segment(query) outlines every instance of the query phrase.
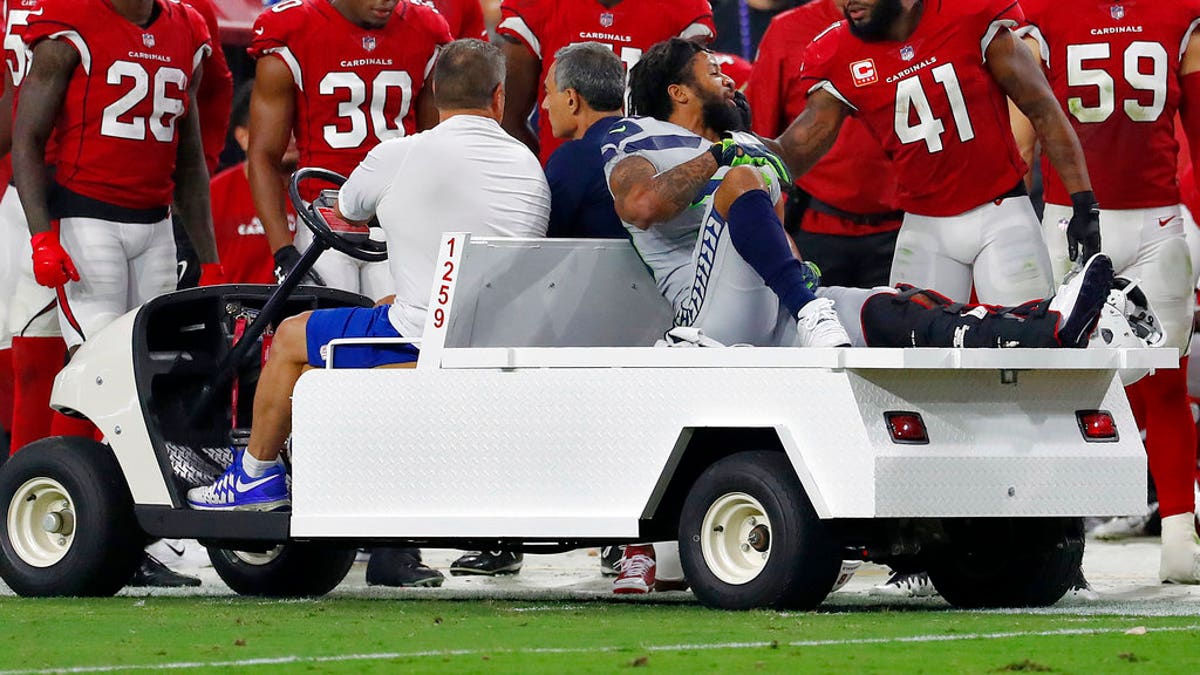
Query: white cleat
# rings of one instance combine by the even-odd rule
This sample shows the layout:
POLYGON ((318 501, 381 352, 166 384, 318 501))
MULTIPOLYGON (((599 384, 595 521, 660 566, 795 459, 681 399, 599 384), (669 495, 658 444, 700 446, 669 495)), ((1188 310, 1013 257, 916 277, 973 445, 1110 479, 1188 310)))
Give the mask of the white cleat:
POLYGON ((1160 564, 1160 579, 1163 583, 1182 584, 1200 584, 1200 545, 1196 543, 1195 514, 1190 512, 1162 518, 1162 544, 1160 564))
POLYGON ((851 341, 834 308, 834 301, 829 298, 817 298, 808 302, 797 314, 798 341, 800 347, 851 347, 851 341))

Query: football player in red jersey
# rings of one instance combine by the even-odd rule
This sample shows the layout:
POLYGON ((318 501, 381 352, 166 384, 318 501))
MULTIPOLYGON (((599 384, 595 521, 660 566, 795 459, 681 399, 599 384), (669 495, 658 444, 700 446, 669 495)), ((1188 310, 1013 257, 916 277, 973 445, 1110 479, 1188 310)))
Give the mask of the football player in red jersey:
MULTIPOLYGON (((1168 345, 1186 352, 1191 338, 1194 280, 1184 229, 1177 169, 1176 111, 1180 112, 1184 130, 1195 160, 1200 137, 1200 0, 1176 0, 1164 3, 1078 0, 1023 0, 1028 22, 1019 32, 1043 64, 1056 97, 1082 143, 1100 207, 1103 248, 1119 274, 1138 279, 1161 321, 1168 345)), ((1187 397, 1186 357, 1180 369, 1163 369, 1128 388, 1135 407, 1143 412, 1150 469, 1157 488, 1162 525, 1160 577, 1164 582, 1200 584, 1200 548, 1194 543, 1194 477, 1196 438, 1187 397)), ((1067 242, 1058 223, 1071 217, 1071 187, 1061 173, 1044 166, 1046 207, 1042 226, 1056 277, 1061 278, 1068 268, 1067 242)), ((1016 128, 1028 146, 1034 142, 1020 123, 1016 128)))
POLYGON ((434 5, 438 11, 446 19, 451 35, 456 39, 471 38, 487 40, 487 32, 482 7, 480 0, 433 0, 434 5))
POLYGON ((553 60, 552 56, 561 48, 573 43, 594 41, 613 48, 628 69, 637 63, 644 51, 660 41, 675 37, 708 41, 716 36, 709 0, 676 0, 672 2, 653 0, 504 0, 501 7, 502 19, 497 28, 507 60, 506 101, 504 128, 538 154, 543 164, 564 140, 554 138, 549 122, 544 115, 539 116, 539 128, 536 134, 527 125, 536 104, 540 108, 544 92, 542 86, 553 60))
MULTIPOLYGON (((268 284, 275 283, 274 264, 265 232, 256 214, 247 176, 247 163, 243 161, 213 176, 210 186, 215 239, 225 276, 230 283, 247 283, 268 284)), ((249 133, 248 123, 252 82, 246 82, 237 92, 233 102, 230 123, 234 140, 245 151, 248 145, 249 133)), ((293 144, 284 155, 281 167, 282 172, 289 175, 296 167, 298 154, 293 144)), ((294 217, 289 204, 288 213, 289 229, 294 230, 294 217)))
POLYGON ((804 173, 828 150, 846 116, 856 115, 892 159, 899 185, 899 207, 906 212, 893 259, 890 282, 937 288, 955 301, 968 301, 973 286, 980 302, 1010 305, 1052 293, 1050 262, 1022 179, 1026 170, 1009 127, 1007 95, 1030 117, 1076 206, 1069 230, 1074 259, 1087 260, 1099 247, 1098 218, 1081 148, 1036 62, 1011 31, 1023 18, 1016 0, 953 2, 942 0, 848 0, 845 18, 816 38, 805 54, 802 85, 809 94, 806 109, 779 138, 782 154, 797 175, 804 173))
MULTIPOLYGON (((447 23, 428 0, 284 0, 259 15, 248 51, 257 61, 250 113, 250 135, 247 153, 248 175, 253 200, 274 256, 277 278, 287 274, 300 258, 295 243, 307 248, 313 235, 302 227, 293 235, 287 224, 282 159, 294 136, 299 153, 299 165, 325 168, 348 176, 371 149, 383 141, 433 127, 439 118, 431 90, 425 87, 441 47, 452 40, 447 23)), ((313 281, 367 295, 377 300, 392 292, 388 262, 365 263, 330 250, 313 267, 313 281)), ((368 584, 415 586, 441 585, 444 576, 422 564, 417 549, 374 549, 367 573, 368 584)))
POLYGON ((13 134, 14 173, 31 234, 34 273, 40 284, 58 289, 60 328, 69 347, 75 347, 123 312, 175 287, 175 254, 169 215, 173 198, 201 260, 212 275, 218 268, 208 203, 208 189, 197 115, 191 114, 204 58, 211 50, 207 28, 196 10, 172 0, 43 0, 23 36, 34 58, 22 85, 13 134), (53 130, 59 145, 53 181, 44 172, 45 143, 53 130))
MULTIPOLYGON (((294 136, 301 166, 325 168, 347 176, 377 143, 431 127, 438 120, 431 93, 424 85, 442 45, 452 40, 445 20, 426 0, 284 0, 259 15, 248 51, 257 61, 250 116, 251 135, 247 154, 251 192, 272 249, 279 278, 288 273, 300 258, 296 247, 311 244, 311 234, 302 228, 294 237, 287 225, 281 160, 294 136)), ((330 251, 315 264, 313 281, 379 298, 391 291, 387 263, 364 263, 330 251)))
MULTIPOLYGON (((831 150, 807 173, 795 182, 809 197, 801 215, 786 220, 803 255, 820 266, 824 284, 866 287, 887 285, 901 215, 896 204, 896 176, 879 143, 857 119, 846 119, 831 150)), ((775 16, 763 36, 746 91, 753 113, 752 130, 766 138, 778 136, 805 108, 808 90, 800 82, 804 51, 813 38, 842 18, 846 0, 818 0, 775 16)), ((789 215, 800 211, 789 202, 789 215)))

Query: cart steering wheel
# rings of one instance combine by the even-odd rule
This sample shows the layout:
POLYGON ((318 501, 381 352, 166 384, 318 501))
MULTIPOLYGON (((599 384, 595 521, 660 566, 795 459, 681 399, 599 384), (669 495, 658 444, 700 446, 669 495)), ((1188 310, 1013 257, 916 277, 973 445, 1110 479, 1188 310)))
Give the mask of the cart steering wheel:
POLYGON ((339 187, 346 182, 346 178, 335 172, 323 168, 307 167, 295 171, 289 183, 289 198, 294 209, 303 223, 310 229, 317 241, 354 259, 366 262, 380 262, 387 259, 386 242, 370 239, 370 227, 347 222, 339 217, 333 207, 335 196, 323 191, 311 204, 301 197, 299 187, 302 182, 308 180, 318 180, 339 187))

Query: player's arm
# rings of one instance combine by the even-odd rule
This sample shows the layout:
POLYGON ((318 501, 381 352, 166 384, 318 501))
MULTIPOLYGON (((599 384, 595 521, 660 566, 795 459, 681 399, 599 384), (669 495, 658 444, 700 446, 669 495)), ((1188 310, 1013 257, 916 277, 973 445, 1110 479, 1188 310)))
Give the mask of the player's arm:
MULTIPOLYGON (((1194 167, 1200 167, 1200 29, 1193 32, 1186 47, 1180 68, 1180 79, 1182 94, 1180 113, 1184 132, 1189 142, 1191 158, 1194 167)), ((1197 185, 1200 186, 1200 170, 1195 171, 1197 185)))
POLYGON ((257 61, 255 79, 252 90, 249 122, 250 136, 247 150, 248 176, 253 202, 273 253, 293 244, 293 238, 287 224, 284 186, 286 178, 281 168, 281 162, 291 139, 295 100, 294 85, 291 73, 286 64, 279 58, 264 56, 257 61))
POLYGON ((180 134, 174 177, 175 187, 174 201, 184 228, 201 264, 214 264, 219 262, 212 220, 208 172, 205 158, 200 126, 200 115, 197 104, 197 95, 203 75, 203 64, 197 66, 188 89, 189 105, 186 113, 178 122, 180 134))
POLYGON ((841 126, 850 111, 847 105, 825 90, 817 89, 808 96, 805 109, 776 140, 763 140, 769 148, 783 159, 794 177, 802 176, 830 149, 836 140, 841 126))
POLYGON ((641 157, 633 156, 621 160, 613 169, 610 175, 609 182, 618 216, 624 221, 644 230, 655 224, 670 220, 690 206, 692 201, 718 169, 717 161, 711 153, 706 152, 665 172, 657 173, 651 162, 641 157))
MULTIPOLYGON (((1009 98, 1010 121, 1019 152, 1026 163, 1031 166, 1035 159, 1037 143, 1037 135, 1029 120, 1015 103, 1009 98)), ((1040 48, 1035 40, 1031 37, 1024 37, 1022 41, 1037 61, 1040 57, 1040 48)), ((1031 176, 1027 174, 1026 181, 1030 180, 1031 176)))
POLYGON ((80 62, 79 54, 69 43, 47 39, 37 43, 33 50, 33 60, 29 71, 22 84, 22 93, 14 122, 12 149, 12 166, 31 236, 51 231, 48 205, 48 182, 44 165, 46 145, 64 99, 72 73, 80 62))
POLYGON ((4 74, 4 90, 0 98, 0 157, 8 155, 12 148, 13 120, 13 93, 14 87, 11 77, 11 73, 8 68, 3 68, 4 74))
POLYGON ((1030 122, 1043 149, 1070 193, 1091 191, 1091 185, 1087 170, 1085 157, 1077 137, 1036 60, 1027 48, 1009 31, 1001 30, 988 46, 986 53, 988 68, 1004 92, 1030 122))
POLYGON ((539 152, 539 142, 538 137, 529 124, 529 119, 537 100, 538 83, 541 67, 540 60, 527 46, 511 38, 500 36, 501 48, 506 58, 505 104, 501 126, 512 136, 528 146, 535 155, 539 152))

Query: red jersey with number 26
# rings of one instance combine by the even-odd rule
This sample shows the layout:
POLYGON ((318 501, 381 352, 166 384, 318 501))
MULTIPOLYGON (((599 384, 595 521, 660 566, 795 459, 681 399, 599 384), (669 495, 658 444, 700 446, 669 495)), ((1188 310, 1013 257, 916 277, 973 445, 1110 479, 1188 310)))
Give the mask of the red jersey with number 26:
POLYGON ((864 42, 853 35, 843 20, 816 38, 806 51, 802 81, 809 92, 822 88, 849 105, 893 161, 899 184, 898 204, 904 211, 927 216, 942 217, 962 214, 1017 187, 1027 168, 1019 154, 1010 127, 1007 98, 984 64, 984 52, 999 32, 1016 28, 1024 18, 1016 0, 950 1, 927 2, 915 32, 905 41, 864 42))
MULTIPOLYGON (((502 0, 502 18, 496 32, 523 44, 540 60, 541 70, 538 81, 538 111, 544 96, 543 82, 558 50, 570 44, 593 41, 612 48, 629 69, 636 64, 643 53, 656 43, 674 37, 713 39, 715 34, 710 3, 706 0, 622 0, 608 8, 596 0, 502 0)), ((548 115, 539 114, 540 157, 544 165, 553 151, 565 141, 553 137, 548 115)))
MULTIPOLYGON (((1181 101, 1180 72, 1182 49, 1200 21, 1200 0, 1171 0, 1167 2, 1097 2, 1093 0, 1022 0, 1029 24, 1019 31, 1035 39, 1056 97, 1067 113, 1083 147, 1094 192, 1103 209, 1135 209, 1180 203, 1176 172, 1178 147, 1174 132, 1175 115, 1181 101)), ((1045 167, 1046 201, 1069 206, 1070 198, 1057 173, 1045 167)))
POLYGON ((44 39, 60 40, 77 50, 81 59, 71 76, 54 131, 59 146, 55 181, 76 193, 114 205, 138 209, 162 207, 171 204, 174 188, 173 177, 179 136, 178 121, 189 105, 188 89, 196 67, 210 50, 208 32, 202 17, 195 10, 175 0, 156 0, 158 16, 144 29, 119 14, 108 0, 41 0, 41 15, 31 15, 24 39, 31 49, 44 39))
POLYGON ((431 71, 441 45, 452 41, 446 21, 430 4, 413 0, 400 0, 386 26, 376 29, 363 28, 346 19, 328 0, 283 0, 262 13, 257 20, 248 53, 255 58, 278 57, 290 68, 296 90, 294 128, 301 167, 321 167, 348 176, 374 145, 388 139, 413 134, 416 130, 415 100, 431 71))

